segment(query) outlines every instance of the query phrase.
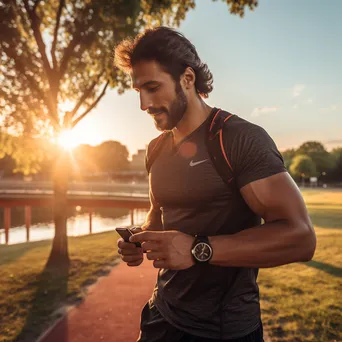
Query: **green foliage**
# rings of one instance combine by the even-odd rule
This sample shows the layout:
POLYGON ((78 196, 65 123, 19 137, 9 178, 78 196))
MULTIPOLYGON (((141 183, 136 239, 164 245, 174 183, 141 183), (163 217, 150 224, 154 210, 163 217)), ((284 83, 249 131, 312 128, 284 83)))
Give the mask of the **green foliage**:
POLYGON ((292 161, 296 154, 296 150, 294 149, 290 149, 283 152, 282 151, 282 156, 284 160, 285 167, 288 169, 290 168, 292 161))
POLYGON ((313 161, 309 156, 303 154, 301 155, 296 155, 294 158, 292 163, 290 167, 290 171, 292 175, 296 178, 300 179, 302 177, 312 177, 317 175, 317 173, 315 165, 313 161))
POLYGON ((320 173, 325 172, 333 167, 333 159, 332 159, 330 154, 325 149, 322 143, 315 141, 308 141, 301 145, 296 152, 297 156, 299 154, 304 154, 310 156, 314 163, 318 172, 320 173))
MULTIPOLYGON (((128 158, 129 153, 128 152, 127 147, 116 141, 106 141, 99 145, 95 146, 85 145, 81 145, 74 150, 74 156, 79 173, 111 172, 118 170, 127 170, 129 165, 128 158)), ((77 172, 77 170, 73 170, 77 172)))
POLYGON ((338 147, 333 149, 330 154, 332 158, 334 165, 334 166, 328 174, 328 179, 332 180, 333 181, 342 181, 342 147, 338 147))
POLYGON ((317 172, 316 175, 320 177, 324 176, 325 181, 342 182, 342 148, 338 147, 334 149, 329 153, 325 148, 323 144, 319 142, 315 141, 309 141, 304 143, 297 149, 289 149, 282 152, 283 159, 286 167, 292 175, 294 177, 298 177, 292 173, 293 168, 291 168, 293 162, 295 157, 299 155, 305 155, 310 157, 314 164, 317 172))
POLYGON ((258 1, 256 0, 222 0, 223 2, 227 3, 228 7, 231 14, 236 14, 240 16, 241 17, 243 17, 245 12, 245 7, 249 7, 250 10, 254 10, 257 6, 258 5, 258 1))
POLYGON ((106 141, 99 145, 96 150, 97 154, 97 162, 100 168, 104 171, 108 172, 121 169, 128 169, 128 157, 129 153, 126 147, 115 141, 106 141))
POLYGON ((335 164, 338 163, 342 163, 342 147, 336 147, 338 148, 334 148, 331 152, 331 155, 335 164))
MULTIPOLYGON (((128 76, 112 66, 112 52, 115 45, 128 36, 132 36, 150 26, 163 25, 178 26, 189 10, 195 8, 195 0, 129 0, 50 0, 46 1, 36 0, 0 0, 0 84, 0 119, 6 132, 17 136, 50 137, 58 133, 61 129, 73 127, 95 107, 104 95, 108 86, 115 88, 121 93, 130 86, 128 76), (70 109, 63 106, 66 102, 71 104, 70 109)), ((26 150, 26 137, 22 143, 16 141, 10 144, 15 147, 6 149, 11 152, 23 147, 25 152, 17 152, 15 157, 19 170, 37 169, 33 161, 42 159, 31 156, 30 147, 26 150)), ((231 13, 243 17, 245 6, 253 10, 257 4, 257 0, 225 0, 231 13)), ((0 148, 0 159, 3 154, 0 148)))
POLYGON ((26 134, 22 136, 13 136, 0 132, 0 157, 7 159, 10 157, 11 162, 5 164, 4 169, 6 173, 12 172, 15 173, 19 172, 25 175, 34 174, 40 170, 42 161, 47 154, 51 154, 52 150, 48 148, 48 143, 41 139, 35 139, 26 134))

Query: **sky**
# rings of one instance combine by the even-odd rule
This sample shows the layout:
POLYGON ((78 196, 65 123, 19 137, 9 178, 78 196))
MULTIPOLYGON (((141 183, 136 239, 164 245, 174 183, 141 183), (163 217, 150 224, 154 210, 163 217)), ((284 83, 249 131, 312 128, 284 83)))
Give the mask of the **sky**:
MULTIPOLYGON (((211 106, 218 107, 235 114, 266 129, 281 151, 298 146, 308 140, 320 140, 328 150, 337 146, 342 146, 342 19, 342 0, 259 0, 259 6, 253 11, 247 10, 244 19, 230 14, 226 3, 218 1, 197 0, 195 9, 189 12, 178 29, 194 44, 200 57, 209 67, 214 77, 214 90, 206 101, 211 106)), ((80 142, 95 145, 107 140, 116 140, 127 146, 131 155, 146 147, 149 141, 160 134, 148 114, 140 110, 139 95, 133 90, 128 90, 121 96, 114 89, 108 91, 98 106, 77 127, 80 142)))

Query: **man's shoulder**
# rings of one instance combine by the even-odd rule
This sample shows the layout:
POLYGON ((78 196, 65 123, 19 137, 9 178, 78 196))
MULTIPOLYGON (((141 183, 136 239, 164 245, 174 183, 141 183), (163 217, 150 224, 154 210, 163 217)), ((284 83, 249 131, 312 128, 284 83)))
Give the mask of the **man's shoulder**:
POLYGON ((251 134, 267 134, 264 128, 241 117, 235 114, 230 118, 230 119, 226 121, 223 127, 223 130, 225 139, 231 140, 235 140, 236 138, 247 137, 251 134))
POLYGON ((147 148, 147 154, 150 154, 153 150, 158 144, 158 141, 160 144, 160 141, 168 134, 165 132, 161 133, 161 134, 154 138, 148 143, 147 148))

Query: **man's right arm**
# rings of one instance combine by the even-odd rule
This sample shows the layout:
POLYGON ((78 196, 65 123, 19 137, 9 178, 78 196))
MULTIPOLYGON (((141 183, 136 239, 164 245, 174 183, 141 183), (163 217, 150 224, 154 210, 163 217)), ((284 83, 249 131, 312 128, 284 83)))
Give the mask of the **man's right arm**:
POLYGON ((154 198, 150 190, 149 198, 150 196, 150 202, 151 204, 150 209, 147 214, 145 220, 144 224, 141 226, 142 230, 152 230, 156 231, 159 230, 163 230, 163 226, 161 218, 161 211, 154 198))
MULTIPOLYGON (((149 189, 150 209, 147 214, 145 220, 144 224, 141 226, 142 230, 163 230, 163 226, 161 218, 161 212, 160 207, 154 197, 151 189, 149 189)), ((151 141, 148 145, 146 153, 146 164, 149 157, 151 156, 152 152, 156 145, 158 141, 160 136, 151 141)))

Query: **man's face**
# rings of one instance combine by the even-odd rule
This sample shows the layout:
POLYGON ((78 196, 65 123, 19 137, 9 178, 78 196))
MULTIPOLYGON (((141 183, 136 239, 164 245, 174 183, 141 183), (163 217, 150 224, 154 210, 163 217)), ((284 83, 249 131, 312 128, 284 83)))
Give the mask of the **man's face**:
POLYGON ((171 75, 164 71, 158 62, 152 61, 141 61, 134 66, 132 74, 133 88, 140 93, 140 104, 141 110, 146 111, 153 117, 156 128, 161 131, 170 130, 174 128, 182 118, 187 108, 188 101, 184 92, 180 84, 175 82, 171 75))

